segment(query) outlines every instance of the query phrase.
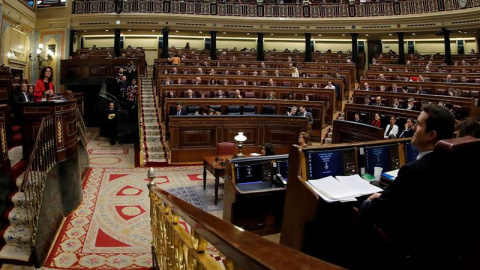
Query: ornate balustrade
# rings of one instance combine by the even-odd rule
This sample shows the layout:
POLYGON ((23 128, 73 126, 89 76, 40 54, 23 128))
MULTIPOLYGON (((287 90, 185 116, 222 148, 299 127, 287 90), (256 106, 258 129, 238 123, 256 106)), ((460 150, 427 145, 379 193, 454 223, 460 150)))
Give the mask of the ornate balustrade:
POLYGON ((156 187, 154 170, 150 168, 148 176, 151 180, 149 185, 150 209, 150 217, 153 238, 152 243, 153 264, 155 269, 287 269, 312 269, 325 270, 344 269, 327 262, 313 258, 302 253, 265 239, 255 234, 239 228, 197 208, 190 204, 156 187), (214 246, 225 260, 217 261, 210 256, 207 249, 209 243, 214 246), (182 221, 188 224, 188 228, 182 225, 182 221))
POLYGON ((461 6, 458 0, 440 0, 436 1, 426 0, 394 1, 358 3, 337 3, 315 4, 304 5, 302 4, 281 4, 231 3, 185 1, 139 0, 116 1, 114 0, 102 0, 98 1, 82 0, 77 0, 73 2, 72 13, 77 14, 100 13, 159 13, 224 16, 263 17, 277 17, 300 18, 304 17, 317 18, 352 17, 369 17, 403 15, 419 14, 458 10, 464 8, 470 8, 480 6, 480 1, 476 0, 471 1, 467 1, 465 7, 461 6))

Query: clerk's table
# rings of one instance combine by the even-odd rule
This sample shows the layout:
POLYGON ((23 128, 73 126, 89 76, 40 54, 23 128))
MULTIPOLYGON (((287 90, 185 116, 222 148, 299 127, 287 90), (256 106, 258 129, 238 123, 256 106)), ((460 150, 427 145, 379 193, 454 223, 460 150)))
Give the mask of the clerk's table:
POLYGON ((214 184, 215 192, 215 205, 217 204, 218 200, 218 196, 219 178, 221 177, 223 178, 225 174, 225 161, 226 159, 230 159, 234 156, 228 155, 223 155, 219 156, 214 156, 204 157, 204 162, 203 181, 203 185, 204 191, 206 188, 207 169, 215 178, 215 182, 214 184))

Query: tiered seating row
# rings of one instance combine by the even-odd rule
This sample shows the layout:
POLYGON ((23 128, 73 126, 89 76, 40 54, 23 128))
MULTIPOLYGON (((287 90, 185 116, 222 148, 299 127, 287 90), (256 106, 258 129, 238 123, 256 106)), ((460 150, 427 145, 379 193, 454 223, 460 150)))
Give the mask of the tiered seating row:
MULTIPOLYGON (((239 67, 243 66, 253 68, 261 68, 263 63, 266 68, 282 68, 289 69, 289 62, 284 60, 278 61, 279 62, 271 61, 238 61, 216 60, 184 60, 181 65, 190 66, 195 66, 197 67, 202 66, 202 68, 207 67, 239 67)), ((304 69, 311 69, 330 70, 332 73, 336 71, 344 70, 348 70, 350 74, 349 76, 350 80, 345 83, 352 85, 355 83, 356 73, 356 68, 354 63, 345 64, 333 63, 314 63, 298 62, 297 64, 300 74, 302 74, 304 69)), ((155 59, 155 68, 161 65, 170 65, 170 62, 166 59, 155 59)), ((155 70, 155 76, 159 73, 155 70)))
POLYGON ((221 89, 228 98, 233 95, 236 89, 242 90, 241 91, 243 98, 248 100, 255 99, 259 99, 259 103, 266 98, 271 91, 274 91, 276 100, 287 100, 288 95, 289 93, 293 94, 293 100, 288 100, 293 105, 305 101, 305 96, 309 96, 309 101, 320 101, 325 102, 326 110, 325 120, 331 123, 336 98, 334 91, 325 89, 315 89, 270 87, 236 86, 215 86, 193 85, 162 85, 161 93, 159 95, 160 100, 159 104, 164 104, 166 94, 170 91, 174 91, 177 98, 184 98, 186 90, 191 89, 197 98, 201 96, 200 92, 205 93, 205 98, 213 98, 216 91, 221 89))
MULTIPOLYGON (((398 81, 374 80, 368 79, 361 82, 363 83, 368 83, 369 87, 373 89, 380 89, 380 86, 385 86, 387 91, 392 91, 392 84, 395 83, 397 87, 397 91, 401 91, 402 87, 407 86, 408 91, 414 93, 420 86, 422 90, 428 94, 441 95, 446 95, 448 89, 452 87, 459 90, 462 94, 463 97, 479 98, 480 85, 474 84, 465 84, 437 82, 428 82, 406 81, 398 81)), ((428 99, 427 95, 424 99, 428 99)))
MULTIPOLYGON (((425 100, 430 103, 437 103, 441 100, 447 104, 452 104, 453 110, 457 113, 457 118, 461 119, 469 116, 474 118, 478 114, 479 108, 475 104, 475 99, 473 98, 456 97, 433 95, 428 95, 408 93, 389 92, 379 91, 362 91, 356 90, 353 94, 353 100, 354 104, 364 104, 365 97, 369 96, 373 102, 376 96, 381 96, 382 100, 386 107, 392 107, 393 99, 397 98, 404 108, 406 108, 408 98, 413 97, 415 100, 415 105, 417 108, 421 108, 421 102, 425 100)), ((371 106, 376 109, 383 109, 383 107, 375 106, 371 106)), ((404 111, 400 109, 393 109, 396 110, 404 111)), ((353 120, 353 117, 347 119, 353 120)))
MULTIPOLYGON (((340 95, 340 100, 337 96, 337 101, 343 100, 344 89, 343 86, 343 80, 341 79, 306 78, 286 77, 281 80, 282 81, 277 81, 277 88, 295 86, 301 83, 307 87, 311 87, 315 82, 324 85, 326 85, 328 81, 332 81, 332 83, 338 85, 340 88, 336 95, 340 95)), ((240 83, 244 80, 251 82, 256 81, 258 85, 266 85, 270 79, 268 77, 248 76, 242 76, 222 75, 203 75, 201 77, 202 81, 202 85, 206 86, 208 81, 212 79, 219 80, 227 80, 232 84, 237 84, 236 87, 240 88, 242 87, 236 83, 240 83)), ((192 81, 193 83, 198 76, 194 75, 170 75, 170 79, 174 81, 178 81, 178 79, 184 80, 185 84, 193 86, 192 81)), ((163 96, 162 86, 163 88, 162 82, 166 77, 164 74, 159 74, 157 81, 157 96, 163 96)), ((340 109, 342 108, 337 105, 341 105, 341 103, 335 105, 340 109)), ((314 92, 316 90, 310 89, 314 92)), ((303 87, 298 89, 304 89, 303 87)))

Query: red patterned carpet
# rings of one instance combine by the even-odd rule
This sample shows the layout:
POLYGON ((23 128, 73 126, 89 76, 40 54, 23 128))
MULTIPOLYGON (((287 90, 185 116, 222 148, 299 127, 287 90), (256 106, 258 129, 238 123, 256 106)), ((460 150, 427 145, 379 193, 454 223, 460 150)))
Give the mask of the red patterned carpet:
MULTIPOLYGON (((91 168, 84 184, 84 199, 80 207, 71 215, 67 218, 45 263, 45 269, 148 269, 152 266, 150 249, 151 237, 149 218, 149 203, 147 185, 148 181, 146 168, 91 168)), ((203 191, 202 180, 203 166, 183 166, 181 167, 156 168, 156 181, 158 186, 210 213, 220 216, 223 208, 220 200, 218 205, 213 205, 213 176, 208 179, 207 189, 203 191)))

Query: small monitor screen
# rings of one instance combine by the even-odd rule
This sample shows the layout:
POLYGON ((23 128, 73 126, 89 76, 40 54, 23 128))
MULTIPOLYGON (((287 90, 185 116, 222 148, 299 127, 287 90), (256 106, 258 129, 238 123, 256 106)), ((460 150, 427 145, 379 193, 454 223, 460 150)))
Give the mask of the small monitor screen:
POLYGON ((365 161, 366 173, 373 175, 374 173, 374 167, 382 167, 384 172, 394 170, 399 168, 399 163, 398 144, 390 144, 386 145, 370 146, 365 147, 365 161))
POLYGON ((283 178, 283 180, 288 181, 287 179, 288 177, 288 160, 278 160, 276 161, 277 165, 277 173, 281 175, 283 178))
POLYGON ((307 171, 309 179, 317 179, 329 176, 346 175, 356 174, 356 169, 355 148, 348 148, 346 149, 322 150, 314 150, 306 152, 307 164, 307 171))
POLYGON ((271 161, 261 162, 242 164, 234 164, 236 179, 237 184, 243 183, 260 182, 264 180, 264 173, 271 171, 271 161))
POLYGON ((406 143, 404 144, 405 154, 405 162, 408 163, 412 161, 416 160, 417 157, 419 153, 418 149, 411 143, 406 143))

